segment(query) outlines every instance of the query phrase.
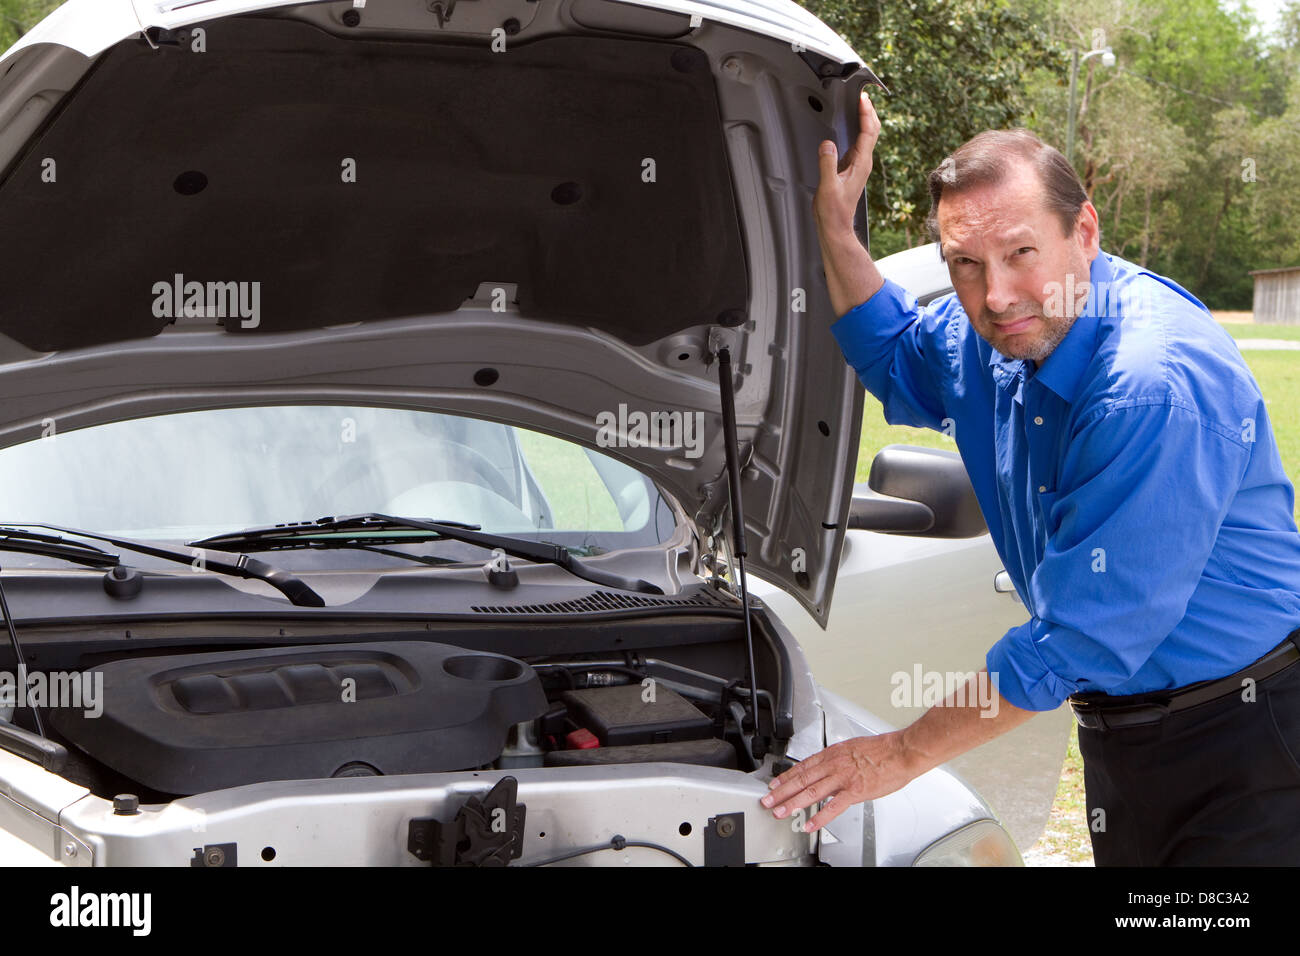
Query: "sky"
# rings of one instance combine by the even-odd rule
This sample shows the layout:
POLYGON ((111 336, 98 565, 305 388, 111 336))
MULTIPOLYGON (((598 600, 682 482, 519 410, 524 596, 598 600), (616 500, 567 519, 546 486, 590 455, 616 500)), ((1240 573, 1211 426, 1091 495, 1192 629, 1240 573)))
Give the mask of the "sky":
POLYGON ((1277 26, 1279 13, 1285 0, 1247 0, 1247 4, 1261 22, 1265 33, 1271 32, 1277 26))

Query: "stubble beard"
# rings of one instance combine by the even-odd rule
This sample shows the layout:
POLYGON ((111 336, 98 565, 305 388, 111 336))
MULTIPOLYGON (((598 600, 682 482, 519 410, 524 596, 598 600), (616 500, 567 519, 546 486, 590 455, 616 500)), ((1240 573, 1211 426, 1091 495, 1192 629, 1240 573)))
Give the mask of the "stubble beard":
MULTIPOLYGON (((1029 360, 1040 366, 1067 336, 1077 317, 1074 302, 1070 302, 1063 315, 1047 316, 1040 303, 1034 303, 1029 313, 1036 317, 1040 325, 1037 337, 1014 346, 1004 340, 1004 345, 993 344, 1007 358, 1029 360)), ((1025 304, 1017 304, 999 315, 984 310, 982 318, 987 328, 997 331, 995 319, 1000 320, 1006 315, 1026 315, 1025 304)), ((1088 280, 1091 274, 1087 261, 1082 259, 1074 264, 1075 288, 1088 280)), ((1079 309, 1088 308, 1085 301, 1079 309)))
POLYGON ((1044 361, 1066 336, 1074 321, 1073 317, 1062 316, 1048 317, 1039 306, 1030 313, 1038 320, 1039 328, 1035 338, 1012 344, 1011 338, 1024 338, 1019 335, 1014 336, 1000 335, 995 321, 1009 313, 1025 318, 1024 307, 1018 307, 1001 314, 994 314, 986 310, 983 314, 983 324, 1003 341, 991 341, 1000 353, 1011 359, 1025 359, 1040 363, 1044 361))

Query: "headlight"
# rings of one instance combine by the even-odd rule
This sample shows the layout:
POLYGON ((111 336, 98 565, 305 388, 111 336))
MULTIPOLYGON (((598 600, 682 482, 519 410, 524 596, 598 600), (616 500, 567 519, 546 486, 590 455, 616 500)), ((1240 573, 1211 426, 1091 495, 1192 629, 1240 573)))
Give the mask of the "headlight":
POLYGON ((985 819, 968 825, 936 841, 919 854, 913 866, 1023 866, 1023 861, 1017 848, 1009 835, 995 820, 985 819))

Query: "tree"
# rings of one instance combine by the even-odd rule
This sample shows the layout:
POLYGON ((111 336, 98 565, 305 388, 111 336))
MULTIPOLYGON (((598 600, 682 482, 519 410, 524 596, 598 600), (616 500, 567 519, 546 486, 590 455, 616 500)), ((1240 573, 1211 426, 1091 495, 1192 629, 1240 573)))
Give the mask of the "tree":
POLYGON ((1089 134, 1091 195, 1105 228, 1111 225, 1113 233, 1107 249, 1147 267, 1153 245, 1175 225, 1171 211, 1160 203, 1168 183, 1186 174, 1192 145, 1184 130, 1166 117, 1164 98, 1154 88, 1121 72, 1111 82, 1106 111, 1098 110, 1091 124, 1089 134))
POLYGON ((0 0, 0 51, 6 50, 49 13, 58 6, 61 0, 0 0))
POLYGON ((929 205, 926 177, 946 155, 973 135, 986 129, 1025 125, 1028 106, 1021 81, 1024 72, 1060 57, 1028 11, 1000 0, 803 0, 803 5, 837 31, 858 52, 892 92, 873 97, 883 124, 873 174, 868 184, 873 253, 884 254, 929 240, 923 229, 929 205))
MULTIPOLYGON (((1300 33, 1300 1, 1292 0, 1283 14, 1281 31, 1271 41, 1259 35, 1248 9, 1203 0, 1027 0, 1039 4, 1046 31, 1065 49, 1088 50, 1111 45, 1118 61, 1114 68, 1103 68, 1094 57, 1081 69, 1075 164, 1102 219, 1104 247, 1176 279, 1213 307, 1249 308, 1252 269, 1296 264, 1300 229, 1294 184, 1300 174, 1300 86, 1295 81, 1300 33)), ((1024 81, 1035 131, 1058 145, 1064 138, 1068 61, 1029 75, 1024 81)))

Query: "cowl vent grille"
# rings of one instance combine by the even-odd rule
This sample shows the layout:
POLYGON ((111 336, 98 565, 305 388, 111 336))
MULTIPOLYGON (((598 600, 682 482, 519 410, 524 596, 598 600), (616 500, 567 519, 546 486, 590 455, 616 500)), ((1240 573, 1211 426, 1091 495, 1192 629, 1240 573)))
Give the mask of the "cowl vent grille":
POLYGON ((470 606, 475 613, 536 615, 541 614, 565 614, 615 611, 653 608, 722 608, 739 609, 737 605, 709 591, 698 591, 686 597, 657 597, 625 594, 602 590, 598 590, 579 598, 553 603, 518 605, 470 606))

